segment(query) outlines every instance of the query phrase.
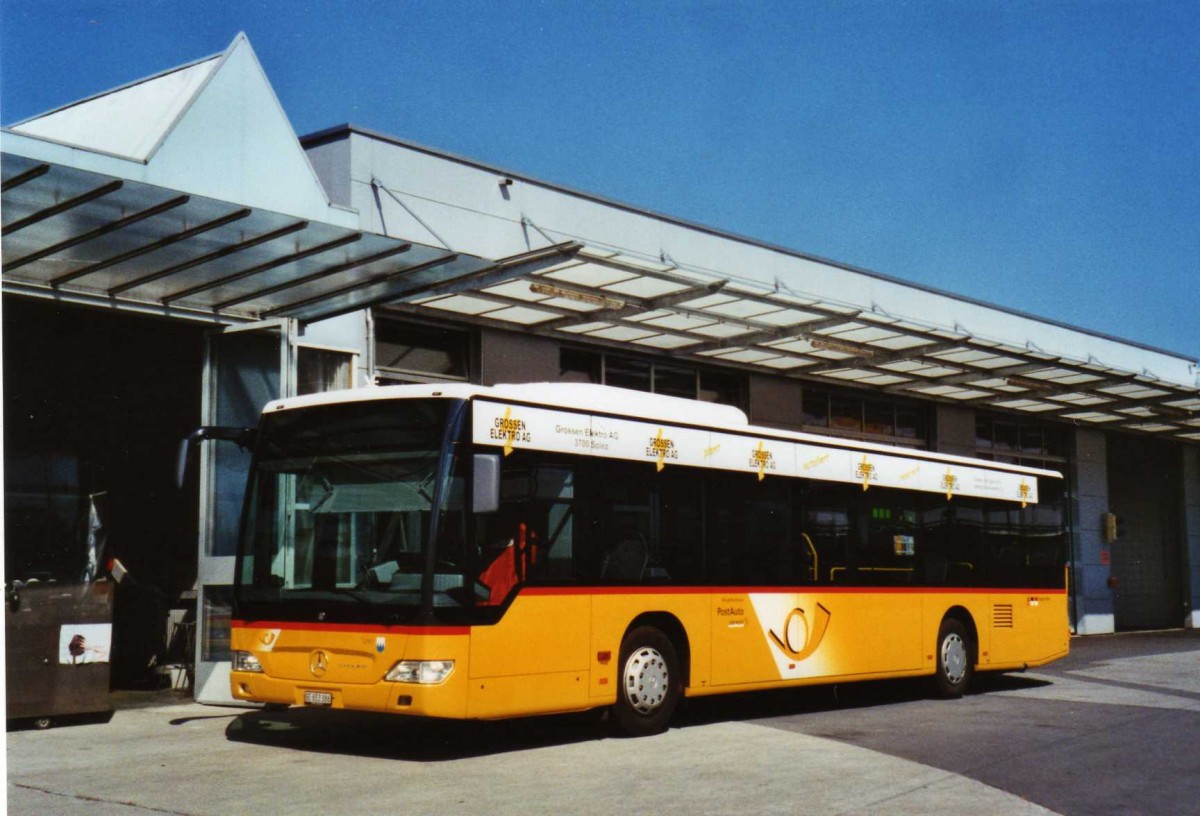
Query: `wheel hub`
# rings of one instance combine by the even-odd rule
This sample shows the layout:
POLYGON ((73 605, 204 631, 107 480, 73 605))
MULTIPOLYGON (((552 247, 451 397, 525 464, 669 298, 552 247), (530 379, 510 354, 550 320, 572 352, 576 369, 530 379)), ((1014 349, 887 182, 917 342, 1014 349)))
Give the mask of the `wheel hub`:
POLYGON ((956 685, 964 679, 967 668, 967 652, 965 642, 957 633, 951 633, 943 640, 941 652, 942 663, 946 678, 949 682, 956 685))
POLYGON ((651 715, 662 706, 667 696, 669 680, 666 661, 660 652, 650 647, 643 647, 634 651, 626 661, 623 686, 626 699, 633 710, 643 715, 651 715))

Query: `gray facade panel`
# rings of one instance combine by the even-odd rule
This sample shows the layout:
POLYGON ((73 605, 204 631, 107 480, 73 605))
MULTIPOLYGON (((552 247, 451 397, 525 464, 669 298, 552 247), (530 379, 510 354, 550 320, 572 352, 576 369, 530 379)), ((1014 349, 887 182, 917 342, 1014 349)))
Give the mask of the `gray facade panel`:
POLYGON ((752 423, 761 425, 794 429, 799 429, 802 425, 802 386, 797 381, 775 379, 760 375, 751 375, 748 380, 749 398, 749 416, 752 423))
POLYGON ((1102 535, 1103 530, 1102 521, 1102 516, 1108 509, 1108 496, 1080 495, 1076 497, 1075 511, 1073 515, 1074 526, 1078 531, 1093 534, 1102 535))
MULTIPOLYGON (((1082 617, 1094 616, 1098 618, 1111 620, 1113 615, 1111 593, 1106 597, 1083 597, 1078 599, 1078 604, 1082 617)), ((1093 629, 1086 634, 1095 634, 1102 633, 1093 629)), ((1109 627, 1108 632, 1114 631, 1109 627)))
POLYGON ((1103 497, 1107 502, 1108 492, 1107 459, 1107 448, 1104 433, 1095 430, 1081 429, 1075 432, 1075 463, 1076 475, 1074 481, 1074 488, 1077 496, 1103 497))
MULTIPOLYGON (((1083 579, 1078 588, 1082 590, 1082 598, 1091 602, 1102 601, 1106 602, 1108 606, 1100 610, 1111 615, 1113 611, 1113 589, 1108 585, 1109 567, 1096 564, 1089 565, 1082 572, 1083 579)), ((1093 611, 1098 611, 1093 603, 1089 608, 1093 611)))
POLYGON ((1070 608, 1077 631, 1091 634, 1112 630, 1113 610, 1113 592, 1108 583, 1111 573, 1111 566, 1102 561, 1111 554, 1103 538, 1101 515, 1109 509, 1106 438, 1102 432, 1086 429, 1077 429, 1074 436, 1075 457, 1071 464, 1069 476, 1072 492, 1072 573, 1076 601, 1070 608))
POLYGON ((974 456, 976 452, 975 439, 975 415, 973 411, 953 406, 938 404, 937 409, 937 439, 936 450, 942 453, 965 456, 974 456))
POLYGON ((486 386, 501 383, 554 382, 561 379, 559 344, 555 341, 534 336, 494 330, 484 329, 481 333, 480 366, 480 382, 486 386))
POLYGON ((350 141, 349 137, 329 142, 306 149, 306 155, 331 202, 344 207, 351 207, 350 141))

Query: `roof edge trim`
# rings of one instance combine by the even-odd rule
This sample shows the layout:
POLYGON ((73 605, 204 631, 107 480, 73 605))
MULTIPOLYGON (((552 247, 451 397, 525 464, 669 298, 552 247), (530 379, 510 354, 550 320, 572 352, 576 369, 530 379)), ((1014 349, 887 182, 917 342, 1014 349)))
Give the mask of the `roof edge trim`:
MULTIPOLYGON (((149 161, 138 158, 105 150, 86 147, 38 134, 25 133, 13 130, 8 127, 0 128, 0 133, 9 138, 27 139, 86 154, 94 155, 117 160, 131 164, 145 166, 149 161)), ((7 152, 14 153, 4 148, 8 147, 0 143, 0 152, 7 152)), ((13 155, 24 155, 18 152, 13 155)))

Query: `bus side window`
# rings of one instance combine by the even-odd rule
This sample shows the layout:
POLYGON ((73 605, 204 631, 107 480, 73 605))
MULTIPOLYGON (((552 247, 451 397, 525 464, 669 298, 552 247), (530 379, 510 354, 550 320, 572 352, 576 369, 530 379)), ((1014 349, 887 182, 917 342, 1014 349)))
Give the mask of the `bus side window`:
POLYGON ((706 567, 706 578, 711 583, 739 583, 742 577, 739 562, 738 543, 745 507, 732 482, 729 473, 708 473, 706 481, 708 500, 705 507, 706 567))
POLYGON ((855 516, 857 500, 854 490, 862 490, 858 486, 823 482, 805 482, 799 493, 803 513, 801 531, 810 539, 815 550, 819 583, 852 583, 856 580, 851 570, 850 553, 860 537, 855 516))
POLYGON ((476 579, 492 591, 488 604, 501 603, 495 596, 508 594, 503 590, 525 582, 541 583, 570 581, 576 579, 577 540, 576 501, 576 470, 573 464, 552 455, 517 450, 502 462, 500 504, 497 512, 475 516, 474 559, 476 579))
POLYGON ((980 500, 968 497, 956 497, 949 501, 937 501, 943 510, 943 534, 942 549, 947 561, 947 583, 952 585, 971 586, 986 586, 988 580, 987 571, 980 558, 983 539, 983 511, 980 500))
POLYGON ((703 580, 705 559, 703 511, 706 493, 702 472, 683 468, 667 468, 659 476, 657 537, 658 549, 656 557, 650 568, 651 574, 647 577, 659 582, 698 583, 703 580))
POLYGON ((539 561, 531 571, 531 578, 551 581, 572 579, 574 575, 576 514, 575 507, 575 470, 567 465, 548 464, 535 468, 535 497, 537 529, 542 537, 539 545, 543 550, 539 561))
POLYGON ((647 579, 650 566, 658 562, 657 526, 654 521, 655 505, 653 477, 655 470, 640 463, 624 462, 615 463, 595 462, 592 467, 593 485, 588 494, 591 504, 589 532, 590 560, 589 566, 592 579, 604 583, 625 583, 647 579))
POLYGON ((917 559, 923 551, 923 543, 917 523, 916 501, 912 495, 885 488, 875 488, 864 494, 861 500, 867 531, 856 565, 864 582, 879 585, 903 585, 922 582, 923 576, 919 574, 917 559))

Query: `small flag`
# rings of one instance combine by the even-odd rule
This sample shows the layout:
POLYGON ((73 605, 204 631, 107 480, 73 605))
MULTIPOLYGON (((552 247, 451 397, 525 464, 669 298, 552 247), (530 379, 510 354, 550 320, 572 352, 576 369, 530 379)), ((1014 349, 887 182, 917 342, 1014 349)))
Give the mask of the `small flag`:
POLYGON ((114 557, 108 563, 108 571, 117 583, 121 583, 129 573, 120 560, 114 557))

